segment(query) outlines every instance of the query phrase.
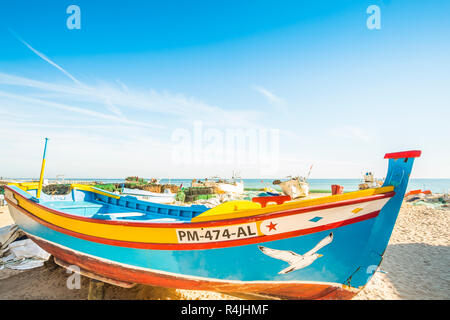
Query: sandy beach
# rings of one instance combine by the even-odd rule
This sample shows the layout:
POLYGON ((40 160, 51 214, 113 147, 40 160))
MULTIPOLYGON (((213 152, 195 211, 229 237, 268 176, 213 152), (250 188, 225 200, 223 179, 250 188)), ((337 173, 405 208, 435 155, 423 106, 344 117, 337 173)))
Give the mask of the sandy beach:
MULTIPOLYGON (((423 206, 415 206, 403 203, 401 210, 381 266, 381 272, 377 272, 370 282, 354 299, 365 300, 404 299, 450 299, 450 210, 441 210, 433 209, 423 206)), ((82 276, 80 289, 68 290, 66 283, 69 276, 65 269, 58 266, 50 260, 42 267, 24 271, 19 271, 7 269, 0 270, 0 299, 87 299, 89 288, 89 279, 82 276)), ((211 292, 171 289, 138 285, 132 288, 127 289, 105 284, 105 299, 186 299, 190 300, 223 299, 238 299, 231 296, 211 292)), ((6 205, 0 208, 0 228, 13 223, 6 205)))

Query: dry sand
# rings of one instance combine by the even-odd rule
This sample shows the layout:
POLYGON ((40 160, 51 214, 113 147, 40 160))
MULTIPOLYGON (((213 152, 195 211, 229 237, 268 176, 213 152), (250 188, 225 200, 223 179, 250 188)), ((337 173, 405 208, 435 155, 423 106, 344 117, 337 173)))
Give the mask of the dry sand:
MULTIPOLYGON (((386 273, 377 272, 365 289, 358 294, 354 299, 450 299, 450 210, 436 210, 421 206, 414 206, 404 203, 392 235, 380 269, 386 273)), ((80 289, 68 290, 66 283, 69 275, 66 270, 56 265, 51 260, 42 267, 26 271, 17 271, 6 269, 0 270, 0 299, 87 299, 90 280, 82 276, 80 289)), ((171 289, 138 285, 130 289, 126 289, 105 284, 105 299, 202 299, 236 299, 235 297, 211 292, 171 289)), ((13 223, 6 206, 0 208, 0 227, 13 223)))
POLYGON ((365 288, 353 299, 450 299, 450 210, 439 210, 428 208, 424 206, 415 206, 404 203, 401 210, 380 268, 387 273, 377 272, 365 288))

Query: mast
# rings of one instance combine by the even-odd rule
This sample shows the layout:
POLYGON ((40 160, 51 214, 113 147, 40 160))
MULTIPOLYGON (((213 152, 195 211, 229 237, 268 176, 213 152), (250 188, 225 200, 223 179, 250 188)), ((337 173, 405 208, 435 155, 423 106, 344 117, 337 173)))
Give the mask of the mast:
POLYGON ((47 144, 48 138, 45 138, 45 143, 43 156, 41 170, 40 175, 39 184, 37 192, 37 197, 39 200, 41 192, 43 183, 44 172, 45 166, 45 161, 47 144))

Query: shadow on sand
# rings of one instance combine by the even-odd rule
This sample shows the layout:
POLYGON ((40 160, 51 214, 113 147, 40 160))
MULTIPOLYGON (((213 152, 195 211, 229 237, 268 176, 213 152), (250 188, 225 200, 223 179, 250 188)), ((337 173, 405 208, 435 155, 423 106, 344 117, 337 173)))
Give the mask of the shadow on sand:
MULTIPOLYGON (((450 246, 435 246, 418 243, 392 244, 388 246, 381 267, 387 274, 382 276, 388 280, 398 294, 400 299, 450 299, 450 246)), ((88 299, 89 279, 81 276, 81 289, 69 290, 66 285, 69 274, 62 268, 52 262, 52 258, 43 267, 23 272, 1 280, 0 293, 0 299, 88 299)), ((139 299, 186 299, 179 291, 173 289, 140 285, 127 289, 105 284, 104 299, 134 300, 139 299)), ((379 293, 381 299, 386 298, 383 287, 386 283, 377 285, 378 280, 374 278, 372 284, 379 293)))
POLYGON ((408 244, 395 244, 389 245, 385 253, 383 261, 381 265, 381 270, 387 272, 387 277, 394 287, 402 299, 450 299, 450 246, 436 246, 419 243, 410 243, 408 244))

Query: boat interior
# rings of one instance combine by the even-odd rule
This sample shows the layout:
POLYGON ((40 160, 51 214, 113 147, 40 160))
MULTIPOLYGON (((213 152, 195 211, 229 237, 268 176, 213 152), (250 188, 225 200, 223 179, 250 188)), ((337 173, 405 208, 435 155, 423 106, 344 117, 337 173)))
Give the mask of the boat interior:
POLYGON ((36 199, 37 189, 37 184, 24 183, 7 186, 23 197, 51 209, 71 215, 96 219, 124 221, 174 223, 198 222, 203 221, 228 219, 243 216, 250 216, 282 210, 286 210, 364 197, 393 191, 394 188, 390 186, 370 189, 323 197, 303 200, 295 200, 283 199, 276 203, 268 200, 262 201, 256 201, 261 199, 253 198, 253 201, 237 200, 226 202, 212 208, 202 205, 193 205, 187 206, 162 204, 141 200, 133 196, 124 196, 86 185, 72 185, 70 193, 63 195, 48 195, 42 192, 40 199, 36 199))
POLYGON ((70 194, 53 196, 42 193, 40 199, 36 199, 37 188, 20 186, 9 186, 23 196, 48 208, 72 215, 97 219, 108 220, 127 220, 159 222, 164 223, 171 222, 190 222, 192 218, 208 210, 208 207, 201 205, 181 206, 161 204, 140 200, 133 196, 122 196, 92 187, 84 186, 72 186, 70 194))

